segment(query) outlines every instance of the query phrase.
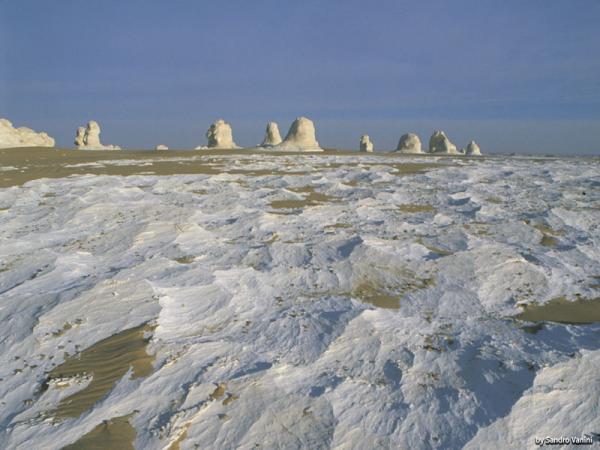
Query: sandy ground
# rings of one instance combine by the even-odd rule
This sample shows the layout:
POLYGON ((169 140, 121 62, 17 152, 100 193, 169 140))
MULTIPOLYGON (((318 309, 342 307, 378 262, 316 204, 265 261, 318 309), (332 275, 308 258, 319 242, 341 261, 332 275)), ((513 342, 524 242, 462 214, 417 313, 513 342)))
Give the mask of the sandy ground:
POLYGON ((67 358, 65 362, 54 368, 48 375, 48 382, 60 383, 60 379, 74 377, 91 377, 89 384, 82 390, 62 400, 58 407, 53 413, 56 418, 77 417, 90 408, 110 391, 115 383, 126 374, 132 368, 131 379, 148 376, 153 370, 153 358, 145 352, 152 326, 144 325, 126 330, 101 341, 86 349, 74 355, 67 358))
MULTIPOLYGON (((259 158, 261 153, 272 155, 278 152, 256 150, 252 149, 244 150, 158 151, 139 150, 115 151, 89 151, 66 149, 42 148, 16 148, 14 149, 0 149, 0 188, 24 184, 29 181, 42 178, 60 178, 83 174, 124 176, 140 174, 170 175, 179 174, 217 174, 221 173, 244 174, 259 176, 278 173, 274 171, 244 171, 243 166, 233 167, 225 167, 226 162, 220 156, 247 155, 250 151, 259 158)), ((391 165, 397 165, 397 169, 405 173, 413 173, 417 171, 438 166, 436 163, 406 163, 411 155, 383 154, 377 155, 391 165), (403 164, 398 164, 398 159, 404 159, 403 164)), ((347 155, 355 158, 362 154, 355 152, 343 152, 328 150, 315 156, 332 154, 339 155, 347 155)), ((291 152, 279 152, 283 155, 291 155, 291 152)), ((283 167, 281 173, 290 173, 283 167)), ((293 173, 304 174, 302 171, 293 173)), ((245 158, 244 163, 249 162, 245 158)))

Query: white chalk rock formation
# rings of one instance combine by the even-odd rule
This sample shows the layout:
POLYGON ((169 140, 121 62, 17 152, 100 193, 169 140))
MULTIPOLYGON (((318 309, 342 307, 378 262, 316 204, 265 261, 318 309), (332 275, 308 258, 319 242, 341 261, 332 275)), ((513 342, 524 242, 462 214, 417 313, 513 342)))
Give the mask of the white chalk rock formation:
POLYGON ((429 153, 455 154, 459 154, 457 148, 447 137, 443 131, 436 130, 431 137, 429 143, 429 153))
POLYGON ((27 147, 54 147, 55 143, 54 139, 44 132, 36 132, 30 128, 24 127, 14 128, 11 122, 6 119, 0 119, 0 148, 27 147))
POLYGON ((169 150, 169 147, 168 146, 163 144, 160 144, 155 147, 155 150, 169 150))
POLYGON ((398 144, 396 150, 398 152, 410 154, 418 154, 423 153, 421 141, 417 134, 412 133, 408 133, 401 136, 398 144))
POLYGON ((259 147, 270 147, 281 144, 282 140, 278 126, 277 122, 268 122, 266 128, 265 136, 263 141, 259 147))
POLYGON ((95 121, 88 121, 86 129, 84 139, 84 145, 91 148, 98 148, 103 146, 100 141, 100 137, 101 130, 99 124, 95 121))
POLYGON ((208 140, 208 148, 227 149, 232 149, 239 148, 233 140, 232 128, 230 124, 221 119, 219 119, 209 127, 206 133, 206 136, 208 140))
POLYGON ((360 146, 359 148, 361 152, 373 152, 374 147, 372 142, 370 141, 370 137, 367 135, 362 135, 360 139, 360 146))
POLYGON ((120 150, 121 148, 115 145, 103 145, 100 140, 100 136, 101 130, 99 124, 95 121, 88 121, 86 128, 78 127, 76 134, 75 143, 78 149, 85 150, 120 150))
POLYGON ((479 145, 473 140, 471 140, 468 145, 466 149, 465 154, 469 156, 481 156, 481 151, 479 145))
POLYGON ((316 133, 314 123, 309 119, 305 117, 298 117, 292 124, 283 142, 276 147, 276 149, 294 151, 322 151, 316 138, 316 133))
POLYGON ((76 135, 74 143, 78 148, 86 146, 85 145, 85 140, 86 128, 84 127, 78 127, 76 133, 76 135))

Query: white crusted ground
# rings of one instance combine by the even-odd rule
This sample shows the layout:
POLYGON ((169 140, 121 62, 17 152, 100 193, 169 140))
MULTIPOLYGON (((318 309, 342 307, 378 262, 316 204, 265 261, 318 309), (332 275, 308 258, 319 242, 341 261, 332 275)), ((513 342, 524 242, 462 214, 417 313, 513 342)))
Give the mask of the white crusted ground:
POLYGON ((600 275, 600 165, 597 160, 504 158, 452 159, 361 156, 237 154, 219 157, 233 168, 247 170, 288 170, 288 175, 241 174, 156 176, 88 176, 38 180, 0 191, 0 447, 57 449, 74 441, 106 419, 129 414, 137 432, 136 449, 164 449, 186 432, 180 448, 303 448, 534 448, 534 436, 600 434, 600 324, 581 326, 548 324, 536 333, 527 332, 511 317, 519 312, 516 302, 545 301, 558 296, 598 298, 593 276, 600 275), (42 414, 82 385, 61 390, 52 386, 39 395, 45 373, 71 354, 109 336, 148 321, 158 323, 148 350, 156 355, 154 374, 142 379, 122 379, 106 398, 81 417, 54 424, 42 414), (399 310, 380 309, 362 301, 354 292, 361 281, 402 297, 399 310), (308 194, 292 190, 307 186, 336 200, 289 211, 272 209, 271 200, 302 199, 308 194), (423 173, 401 176, 389 164, 419 161, 451 164, 423 173), (561 231, 556 246, 541 246, 542 233, 534 222, 561 231), (209 397, 217 383, 226 383, 226 391, 240 398, 227 404, 209 397), (432 205, 435 211, 403 212, 400 205, 432 205), (430 279, 415 289, 405 289, 408 284, 430 279), (69 322, 73 327, 55 336, 69 322))

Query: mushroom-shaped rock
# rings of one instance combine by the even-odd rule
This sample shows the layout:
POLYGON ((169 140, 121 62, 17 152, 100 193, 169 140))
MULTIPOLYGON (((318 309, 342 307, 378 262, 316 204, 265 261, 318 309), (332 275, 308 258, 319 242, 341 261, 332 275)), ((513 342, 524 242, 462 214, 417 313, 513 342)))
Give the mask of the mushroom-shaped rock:
POLYGON ((278 126, 277 122, 268 122, 266 127, 265 136, 260 146, 263 147, 271 147, 280 144, 282 140, 278 126))
POLYGON ((169 150, 169 147, 168 146, 163 144, 160 144, 155 147, 155 150, 169 150))
POLYGON ((457 148, 447 137, 443 131, 436 130, 431 137, 429 143, 429 152, 432 153, 455 154, 459 154, 457 148))
POLYGON ((6 119, 0 119, 0 148, 27 147, 54 147, 55 143, 54 139, 46 134, 45 132, 36 132, 30 128, 24 127, 14 128, 11 122, 6 119))
POLYGON ((398 144, 396 150, 398 152, 412 154, 418 154, 423 153, 420 139, 417 134, 412 133, 408 133, 401 136, 398 144))
POLYGON ((369 136, 365 134, 361 136, 360 140, 360 144, 359 148, 361 152, 373 152, 373 144, 370 140, 369 136))
POLYGON ((283 142, 277 146, 277 149, 295 151, 323 151, 320 147, 316 139, 316 135, 314 123, 309 119, 305 117, 298 117, 292 124, 283 142))
POLYGON ((466 149, 465 154, 471 156, 479 156, 481 155, 481 151, 479 145, 473 140, 471 140, 468 145, 466 149))
POLYGON ((78 149, 87 150, 120 150, 121 148, 115 145, 103 145, 100 141, 101 130, 99 124, 94 120, 88 122, 86 128, 78 127, 76 134, 75 143, 78 149))
POLYGON ((208 148, 227 149, 232 149, 239 148, 233 140, 232 129, 231 125, 223 120, 219 119, 209 127, 206 133, 206 136, 208 140, 208 148))

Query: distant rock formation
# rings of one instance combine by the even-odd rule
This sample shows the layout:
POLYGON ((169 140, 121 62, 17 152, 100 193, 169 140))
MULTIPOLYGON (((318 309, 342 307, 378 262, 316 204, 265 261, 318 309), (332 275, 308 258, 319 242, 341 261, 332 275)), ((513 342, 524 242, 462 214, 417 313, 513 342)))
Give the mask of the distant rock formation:
POLYGON ((234 149, 239 148, 233 140, 232 128, 230 124, 221 119, 219 119, 209 127, 206 133, 206 137, 208 140, 208 148, 225 149, 234 149))
POLYGON ((373 152, 374 147, 372 142, 370 141, 370 137, 366 134, 361 136, 359 150, 362 152, 373 152))
POLYGON ((277 149, 293 151, 324 151, 320 147, 318 142, 316 139, 316 135, 314 123, 309 119, 305 117, 298 117, 292 124, 285 138, 282 143, 276 146, 277 149))
POLYGON ((76 134, 75 140, 74 142, 78 149, 85 150, 120 150, 121 148, 115 145, 103 145, 100 141, 100 137, 101 130, 99 124, 94 120, 88 122, 86 128, 78 127, 76 134))
POLYGON ((259 147, 270 147, 281 144, 282 140, 278 126, 277 122, 268 122, 266 128, 265 136, 263 141, 259 147))
POLYGON ((6 119, 0 119, 0 148, 27 147, 54 147, 55 143, 54 139, 44 132, 36 132, 30 128, 24 127, 14 128, 11 122, 6 119))
POLYGON ((443 131, 436 130, 431 137, 429 143, 429 153, 454 154, 459 154, 457 148, 447 137, 443 131))
POLYGON ((398 152, 410 154, 418 154, 423 153, 422 148, 421 141, 417 134, 412 133, 408 133, 401 136, 398 144, 396 150, 398 152))
POLYGON ((155 147, 155 150, 169 150, 169 147, 168 146, 163 144, 160 144, 155 147))
POLYGON ((471 140, 468 145, 466 149, 465 154, 469 156, 481 156, 481 151, 479 145, 473 140, 471 140))
POLYGON ((84 139, 84 145, 88 147, 96 148, 103 147, 100 141, 100 137, 101 130, 99 124, 95 121, 88 121, 86 129, 84 139))
POLYGON ((85 140, 86 128, 84 127, 78 127, 76 132, 76 136, 74 142, 74 143, 78 148, 86 146, 85 145, 85 140))

